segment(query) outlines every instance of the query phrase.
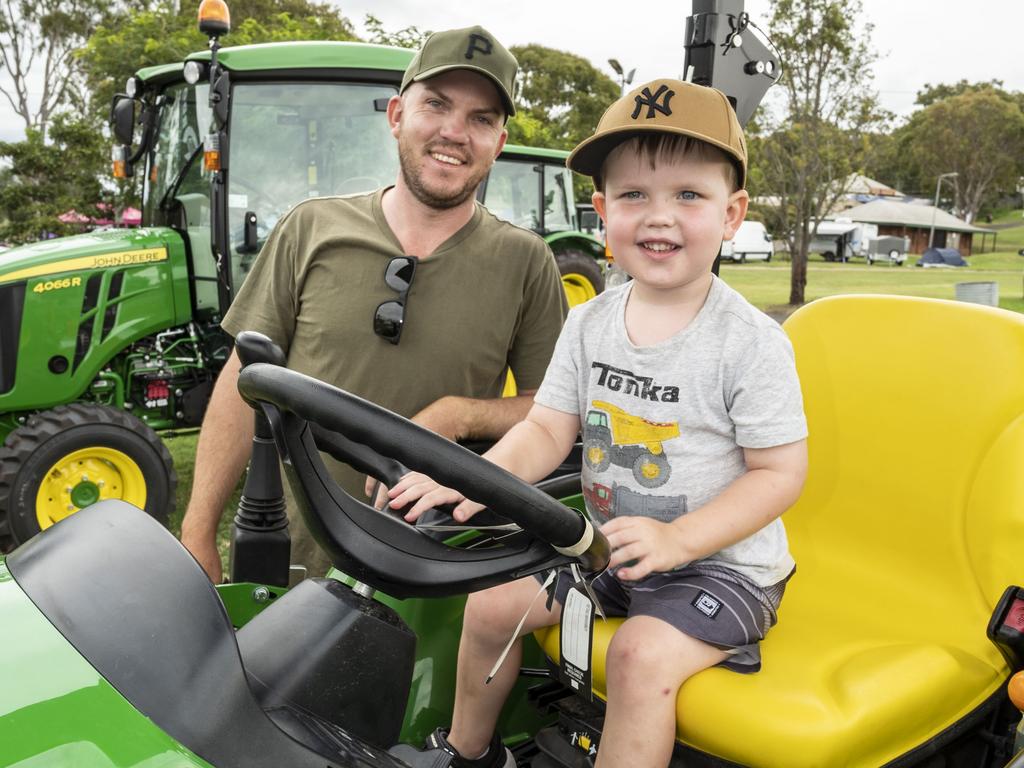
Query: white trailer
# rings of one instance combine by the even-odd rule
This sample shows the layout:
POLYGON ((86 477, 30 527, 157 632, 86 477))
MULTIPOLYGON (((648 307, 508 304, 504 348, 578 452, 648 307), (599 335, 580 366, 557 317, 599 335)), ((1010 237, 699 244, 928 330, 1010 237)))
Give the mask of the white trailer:
POLYGON ((869 240, 878 236, 878 225, 852 221, 848 219, 822 220, 818 226, 817 231, 809 246, 808 252, 821 254, 826 261, 846 261, 853 257, 866 258, 868 254, 869 240))

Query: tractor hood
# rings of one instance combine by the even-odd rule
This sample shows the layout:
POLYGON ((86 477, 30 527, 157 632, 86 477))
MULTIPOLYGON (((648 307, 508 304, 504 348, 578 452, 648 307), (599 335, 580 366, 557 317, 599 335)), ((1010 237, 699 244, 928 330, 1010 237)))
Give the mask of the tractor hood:
POLYGON ((0 284, 53 276, 67 272, 79 272, 165 261, 170 258, 172 249, 181 244, 180 236, 169 228, 146 228, 130 230, 109 230, 43 241, 16 248, 0 253, 0 284))

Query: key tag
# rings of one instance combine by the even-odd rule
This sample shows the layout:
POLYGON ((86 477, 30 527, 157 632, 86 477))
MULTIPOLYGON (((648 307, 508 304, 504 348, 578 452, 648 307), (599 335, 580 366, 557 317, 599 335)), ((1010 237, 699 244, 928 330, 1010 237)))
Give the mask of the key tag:
MULTIPOLYGON (((595 611, 595 603, 588 594, 585 583, 581 578, 569 590, 565 599, 560 626, 560 657, 558 674, 561 681, 576 692, 592 701, 592 675, 591 660, 595 611)), ((579 573, 574 569, 574 576, 579 573)))

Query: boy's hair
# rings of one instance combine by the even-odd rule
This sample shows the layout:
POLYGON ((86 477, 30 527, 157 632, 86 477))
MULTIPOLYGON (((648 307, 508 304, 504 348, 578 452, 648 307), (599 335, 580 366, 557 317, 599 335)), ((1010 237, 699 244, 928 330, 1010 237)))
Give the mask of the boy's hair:
POLYGON ((730 193, 740 190, 739 182, 740 172, 732 158, 716 146, 690 136, 676 133, 647 132, 625 138, 609 150, 602 163, 598 173, 593 176, 594 187, 599 192, 604 192, 607 165, 612 156, 621 151, 633 151, 642 159, 646 159, 652 171, 656 169, 658 161, 669 161, 675 158, 692 157, 701 161, 720 164, 730 193))
POLYGON ((680 151, 705 152, 703 145, 720 150, 737 171, 736 189, 742 189, 746 183, 747 150, 745 140, 735 112, 728 99, 722 92, 710 87, 672 79, 660 79, 639 87, 615 101, 603 114, 593 135, 579 144, 566 159, 567 166, 575 172, 598 178, 609 154, 624 141, 639 135, 685 137, 696 141, 682 147, 655 139, 647 140, 638 146, 654 162, 661 153, 673 155, 680 151))

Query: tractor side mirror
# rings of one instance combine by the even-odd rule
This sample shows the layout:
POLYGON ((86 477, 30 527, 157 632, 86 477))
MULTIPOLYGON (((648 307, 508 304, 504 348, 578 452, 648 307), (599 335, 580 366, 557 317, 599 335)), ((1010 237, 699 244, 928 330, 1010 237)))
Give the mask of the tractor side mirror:
POLYGON ((133 140, 135 121, 135 113, 136 101, 125 94, 118 94, 113 97, 111 110, 110 121, 114 135, 120 145, 132 146, 133 140))

